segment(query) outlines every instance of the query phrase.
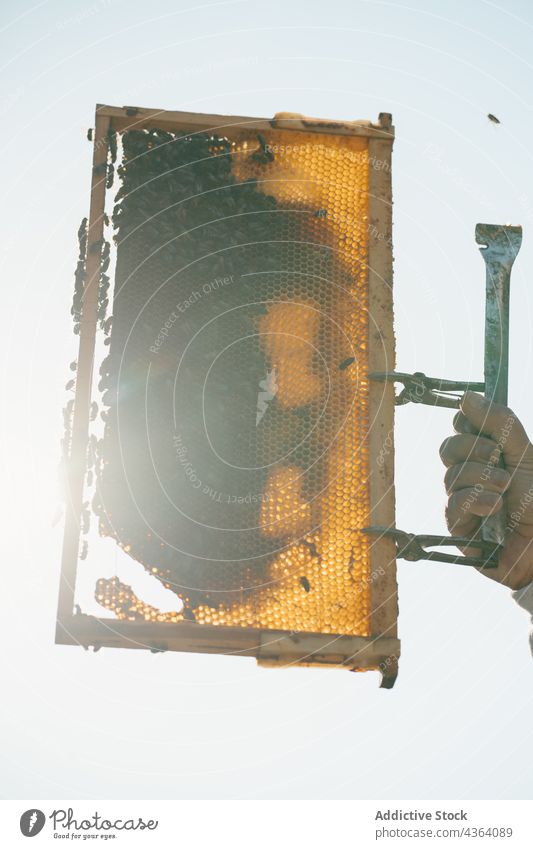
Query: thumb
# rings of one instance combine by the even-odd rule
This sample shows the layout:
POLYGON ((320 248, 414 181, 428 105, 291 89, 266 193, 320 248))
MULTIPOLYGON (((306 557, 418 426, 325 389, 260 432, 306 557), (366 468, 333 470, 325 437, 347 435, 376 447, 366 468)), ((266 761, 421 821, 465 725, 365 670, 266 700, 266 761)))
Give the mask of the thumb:
POLYGON ((464 394, 461 403, 461 410, 477 432, 485 434, 495 441, 502 450, 506 464, 516 465, 524 459, 524 454, 531 446, 529 439, 524 428, 518 418, 510 408, 493 402, 476 393, 469 391, 464 394))

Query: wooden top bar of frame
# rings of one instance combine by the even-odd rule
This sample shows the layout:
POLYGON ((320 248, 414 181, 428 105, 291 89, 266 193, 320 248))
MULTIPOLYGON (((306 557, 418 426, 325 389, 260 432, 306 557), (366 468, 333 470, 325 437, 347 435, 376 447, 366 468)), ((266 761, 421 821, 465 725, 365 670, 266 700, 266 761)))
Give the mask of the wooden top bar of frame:
POLYGON ((367 121, 339 121, 307 117, 297 113, 277 113, 272 119, 185 112, 142 108, 138 107, 115 107, 102 104, 96 106, 96 116, 110 118, 111 127, 118 131, 152 128, 192 131, 220 130, 226 128, 248 126, 255 131, 278 129, 376 138, 394 140, 394 131, 391 115, 387 113, 380 113, 378 123, 367 121))

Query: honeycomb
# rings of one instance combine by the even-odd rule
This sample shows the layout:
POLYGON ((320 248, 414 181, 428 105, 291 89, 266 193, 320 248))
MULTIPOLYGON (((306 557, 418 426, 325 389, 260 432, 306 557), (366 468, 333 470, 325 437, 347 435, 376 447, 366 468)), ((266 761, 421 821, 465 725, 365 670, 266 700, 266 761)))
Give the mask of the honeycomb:
POLYGON ((175 622, 185 619, 211 625, 367 636, 370 628, 369 541, 360 530, 369 520, 368 393, 368 151, 366 138, 275 129, 260 134, 249 128, 232 127, 229 138, 202 133, 185 136, 157 130, 124 132, 114 221, 117 258, 110 351, 99 372, 106 422, 99 452, 95 508, 101 534, 113 537, 123 549, 179 597, 178 610, 165 614, 146 604, 117 579, 98 581, 97 602, 120 618, 175 622))

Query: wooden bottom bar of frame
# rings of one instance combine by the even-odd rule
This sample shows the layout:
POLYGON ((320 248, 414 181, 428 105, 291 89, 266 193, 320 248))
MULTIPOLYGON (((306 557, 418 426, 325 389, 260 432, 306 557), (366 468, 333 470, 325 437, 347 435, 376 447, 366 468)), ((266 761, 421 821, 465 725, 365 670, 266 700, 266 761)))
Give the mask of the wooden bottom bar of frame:
POLYGON ((208 653, 255 657, 261 666, 326 666, 351 670, 379 670, 383 678, 381 687, 390 687, 394 683, 400 651, 400 641, 392 637, 366 637, 273 631, 263 631, 258 629, 200 625, 191 622, 167 623, 116 620, 79 614, 57 624, 56 643, 66 645, 79 645, 97 650, 102 647, 140 649, 156 652, 173 651, 208 653))

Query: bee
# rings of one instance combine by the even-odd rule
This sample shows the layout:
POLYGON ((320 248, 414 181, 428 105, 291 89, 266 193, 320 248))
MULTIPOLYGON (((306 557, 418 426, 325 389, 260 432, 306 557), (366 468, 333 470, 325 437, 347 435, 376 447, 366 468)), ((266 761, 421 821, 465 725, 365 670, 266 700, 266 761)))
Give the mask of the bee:
POLYGON ((309 593, 311 588, 310 582, 306 576, 301 576, 299 580, 300 585, 302 586, 306 593, 309 593))
POLYGON ((90 143, 91 142, 93 141, 93 129, 91 128, 90 127, 87 131, 87 139, 90 143))
POLYGON ((488 120, 495 124, 500 124, 501 122, 494 114, 488 113, 487 116, 488 120))
POLYGON ((196 618, 193 610, 189 608, 184 607, 182 611, 183 617, 184 619, 189 621, 196 622, 196 618))
POLYGON ((355 557, 354 546, 352 546, 350 557, 348 565, 348 571, 351 577, 353 578, 353 569, 355 565, 355 557))
POLYGON ((355 357, 348 357, 339 364, 339 370, 344 370, 354 363, 356 359, 355 357))
POLYGON ((312 557, 319 557, 319 555, 318 551, 314 542, 311 542, 305 539, 301 539, 300 542, 303 545, 308 549, 312 557))
POLYGON ((274 160, 274 156, 272 152, 268 149, 268 145, 266 141, 263 136, 259 133, 257 133, 257 138, 261 147, 251 155, 252 160, 256 161, 262 164, 266 164, 274 160))
POLYGON ((67 391, 73 389, 75 385, 75 379, 71 379, 66 383, 65 388, 67 391))
POLYGON ((321 208, 314 213, 315 218, 326 218, 328 214, 328 213, 327 209, 321 208))

